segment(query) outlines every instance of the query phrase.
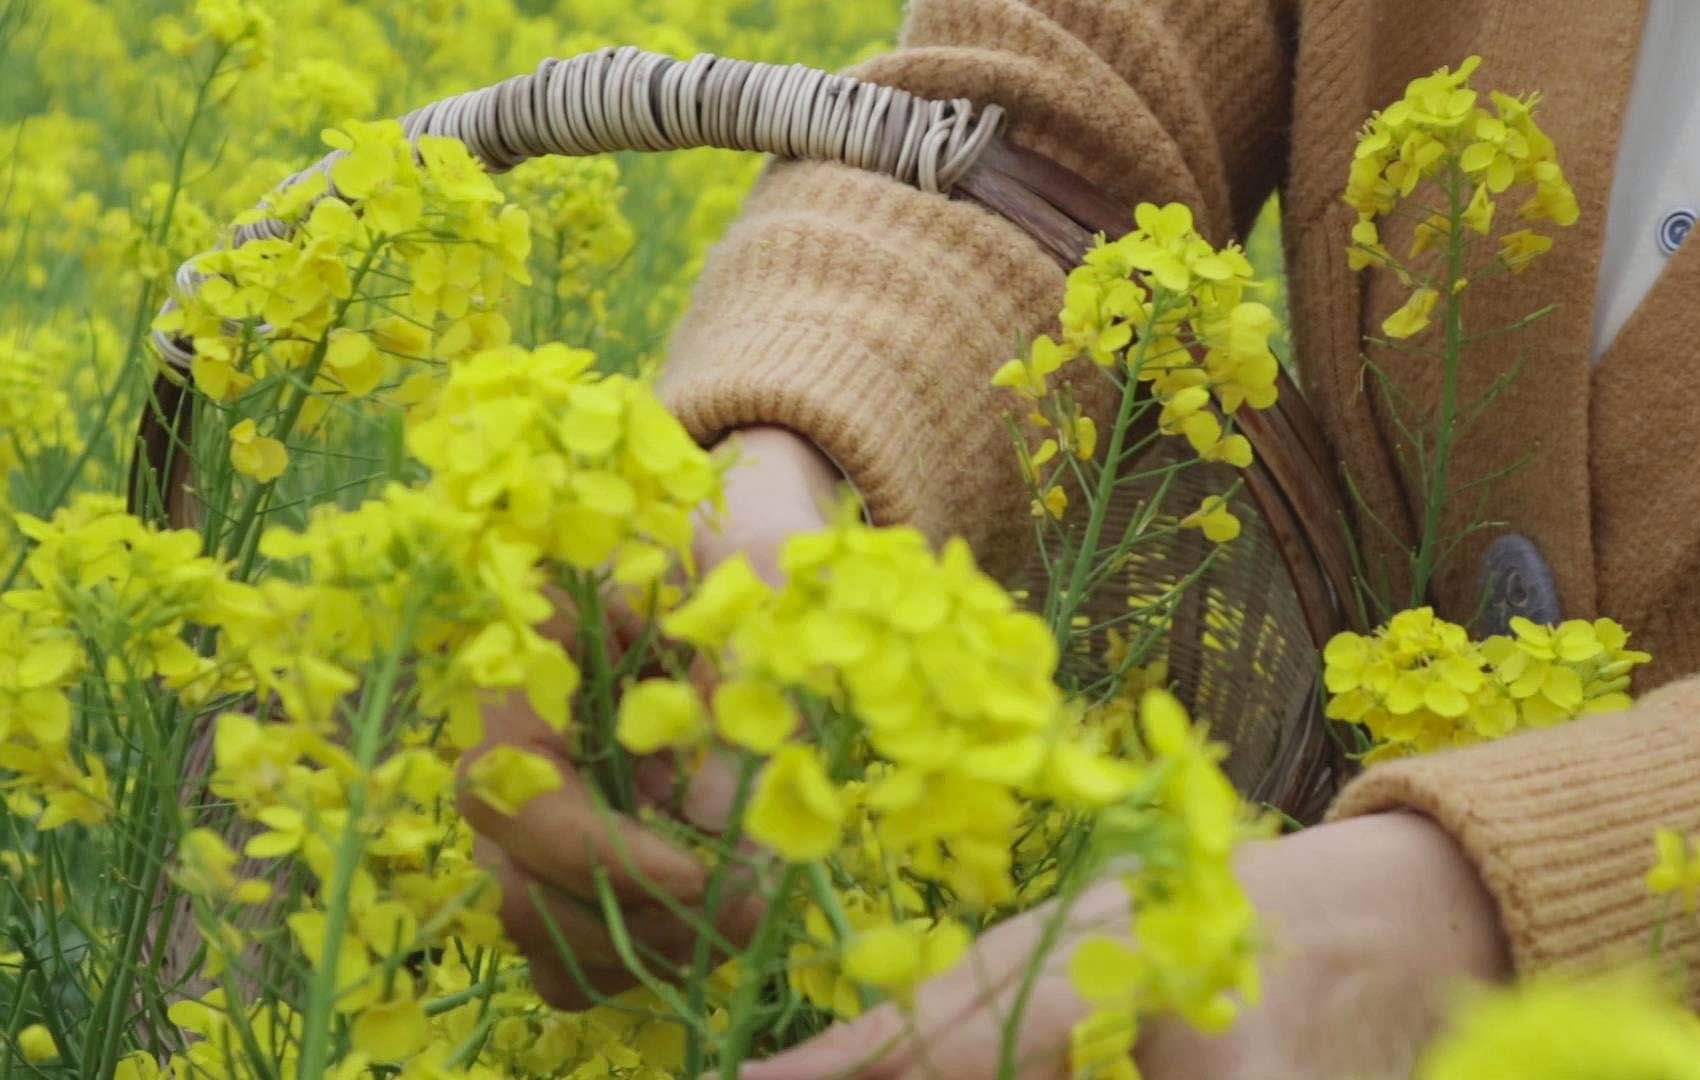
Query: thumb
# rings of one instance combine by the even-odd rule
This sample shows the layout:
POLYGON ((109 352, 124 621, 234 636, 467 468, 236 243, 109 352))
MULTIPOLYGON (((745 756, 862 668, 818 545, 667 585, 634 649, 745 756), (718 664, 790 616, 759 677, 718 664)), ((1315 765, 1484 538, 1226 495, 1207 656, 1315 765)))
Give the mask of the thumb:
POLYGON ((896 1076, 909 1060, 906 1037, 912 1029, 914 1019, 904 1016, 894 1005, 887 1003, 850 1022, 837 1024, 802 1044, 766 1060, 744 1063, 739 1074, 749 1080, 825 1080, 842 1077, 870 1080, 896 1076))
POLYGON ((692 759, 690 766, 682 765, 680 751, 665 750, 638 758, 634 765, 634 780, 642 805, 659 809, 711 835, 723 835, 729 826, 739 787, 740 767, 736 756, 723 748, 710 746, 698 761, 694 752, 686 752, 692 759))

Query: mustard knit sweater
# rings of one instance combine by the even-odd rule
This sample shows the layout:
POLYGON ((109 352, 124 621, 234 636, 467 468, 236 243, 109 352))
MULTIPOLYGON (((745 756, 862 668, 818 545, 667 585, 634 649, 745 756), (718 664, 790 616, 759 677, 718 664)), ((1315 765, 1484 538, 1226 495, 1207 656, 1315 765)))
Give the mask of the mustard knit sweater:
MULTIPOLYGON (((1483 476, 1534 448, 1533 460, 1497 491, 1487 516, 1533 538, 1551 563, 1567 616, 1613 615, 1657 658, 1643 689, 1664 683, 1629 712, 1369 770, 1337 800, 1336 816, 1407 807, 1429 814, 1456 838, 1493 894, 1519 970, 1591 964, 1645 951, 1663 906, 1643 890, 1658 825, 1700 831, 1700 677, 1700 407, 1688 398, 1700 329, 1700 243, 1684 245, 1596 369, 1588 357, 1593 293, 1619 129, 1644 14, 1642 0, 1313 0, 914 0, 900 49, 856 73, 930 96, 1000 103, 1011 112, 1011 139, 1056 157, 1126 201, 1187 202, 1212 241, 1240 235, 1272 189, 1282 193, 1296 351, 1306 391, 1345 467, 1384 520, 1409 523, 1413 501, 1391 464, 1389 434, 1361 377, 1360 338, 1403 299, 1389 275, 1356 275, 1345 262, 1353 213, 1340 199, 1358 126, 1412 78, 1479 52, 1478 86, 1544 93, 1540 116, 1576 189, 1583 216, 1529 272, 1481 285, 1473 318, 1494 327, 1556 301, 1557 314, 1468 357, 1464 400, 1472 400, 1524 349, 1530 366, 1457 452, 1455 476, 1483 476)), ((1048 329, 1061 305, 1062 273, 1021 230, 986 212, 840 166, 790 163, 774 166, 706 268, 662 382, 667 401, 705 443, 745 424, 780 424, 809 436, 842 466, 880 522, 912 522, 936 538, 964 534, 991 568, 1011 567, 1028 532, 1027 494, 1000 418, 1008 404, 987 379, 1021 340, 1048 329)), ((1479 545, 1455 557, 1439 596, 1455 612, 1474 586, 1479 545)), ((1437 369, 1408 361, 1393 373, 1419 402, 1438 393, 1437 369)), ((1666 945, 1695 967, 1700 939, 1683 919, 1666 928, 1666 945)))

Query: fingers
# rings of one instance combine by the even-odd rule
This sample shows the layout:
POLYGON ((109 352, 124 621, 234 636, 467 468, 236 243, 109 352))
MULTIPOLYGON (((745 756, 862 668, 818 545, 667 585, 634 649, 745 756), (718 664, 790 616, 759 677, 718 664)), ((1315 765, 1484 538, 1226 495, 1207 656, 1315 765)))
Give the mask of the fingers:
POLYGON ((745 1063, 739 1074, 749 1080, 834 1080, 838 1078, 876 1080, 897 1075, 896 1068, 909 1060, 911 1020, 889 1002, 848 1023, 836 1024, 807 1042, 766 1060, 745 1063))
MULTIPOLYGON (((577 1009, 594 1004, 598 996, 617 994, 636 983, 636 975, 616 945, 598 903, 562 894, 534 880, 507 852, 482 837, 475 843, 478 860, 489 868, 500 889, 501 902, 498 914, 508 935, 530 963, 533 980, 541 997, 556 1008, 577 1009)), ((619 920, 633 951, 650 971, 664 980, 677 981, 678 969, 693 955, 699 935, 706 932, 699 921, 681 917, 665 905, 655 900, 622 904, 619 920)), ((760 896, 737 893, 727 898, 716 913, 715 928, 721 941, 739 946, 753 935, 765 908, 760 896)), ((713 963, 723 960, 724 949, 714 951, 713 963)))
POLYGON ((530 962, 530 974, 538 994, 550 1005, 564 1009, 581 1009, 593 1004, 596 995, 615 994, 629 987, 634 978, 621 962, 603 923, 581 905, 532 889, 532 881, 519 870, 502 850, 482 840, 477 843, 478 860, 489 868, 499 887, 501 898, 499 912, 505 931, 530 962), (572 950, 570 961, 557 940, 557 934, 572 950))
MULTIPOLYGON (((961 1022, 942 1027, 921 1047, 898 1077, 902 1080, 973 1080, 1002 1075, 1003 1043, 1014 1017, 1023 979, 1012 978, 961 1022)), ((1064 973, 1048 970, 1035 981, 1022 1009, 1017 1036, 1010 1052, 1017 1080, 1065 1080, 1070 1074, 1070 1039, 1073 1028, 1085 1011, 1064 973)))
MULTIPOLYGON (((688 776, 678 810, 683 819, 710 834, 724 834, 732 824, 731 817, 736 802, 740 773, 739 760, 729 752, 712 751, 688 776)), ((745 844, 744 850, 749 853, 753 848, 745 844)))
POLYGON ((699 861, 631 819, 608 810, 593 798, 581 776, 568 764, 562 770, 562 787, 534 798, 512 816, 501 813, 470 792, 462 795, 462 811, 477 832, 507 851, 518 867, 539 882, 586 899, 596 896, 599 870, 622 903, 643 901, 661 891, 688 905, 701 902, 705 872, 699 861))
MULTIPOLYGON (((619 905, 622 924, 639 953, 660 967, 683 961, 692 952, 703 923, 676 912, 702 908, 708 872, 696 857, 629 817, 607 809, 570 758, 565 741, 516 693, 485 712, 485 742, 460 762, 463 779, 484 751, 503 744, 544 756, 556 766, 562 785, 531 800, 511 815, 499 811, 465 787, 458 801, 502 887, 501 917, 510 937, 533 962, 540 993, 555 1005, 581 1006, 591 999, 588 991, 613 992, 628 987, 634 978, 609 936, 598 896, 598 880, 605 880, 619 905), (562 938, 571 945, 583 979, 572 975, 557 943, 562 938)), ((712 760, 683 789, 678 815, 710 833, 724 827, 736 793, 738 769, 729 761, 712 760)), ((735 867, 713 920, 721 937, 730 942, 748 941, 764 909, 760 898, 751 894, 754 873, 735 867)), ((657 771, 667 771, 668 761, 643 762, 637 780, 654 794, 657 771)), ((658 783, 672 802, 667 780, 658 783)))

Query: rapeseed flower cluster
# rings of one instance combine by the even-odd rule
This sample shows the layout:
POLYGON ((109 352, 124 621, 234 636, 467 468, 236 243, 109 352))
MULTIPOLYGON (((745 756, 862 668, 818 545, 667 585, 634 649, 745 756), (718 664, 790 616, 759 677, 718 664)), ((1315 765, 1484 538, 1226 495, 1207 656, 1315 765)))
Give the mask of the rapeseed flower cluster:
POLYGON ((1441 266, 1426 272, 1393 256, 1383 244, 1378 220, 1389 216, 1427 181, 1440 187, 1451 209, 1429 208, 1411 235, 1409 257, 1413 261, 1432 249, 1449 250, 1449 238, 1465 229, 1485 237, 1492 232, 1497 198, 1513 187, 1530 189, 1516 215, 1530 226, 1502 232, 1494 265, 1471 274, 1508 270, 1517 273, 1552 246, 1552 237, 1534 228, 1542 223, 1564 227, 1574 223, 1580 215, 1576 197, 1559 164, 1554 144, 1534 120, 1539 94, 1516 97, 1495 91, 1490 94, 1492 110, 1480 106, 1478 92, 1467 85, 1481 61, 1472 55, 1454 71, 1446 68, 1411 81, 1401 99, 1371 116, 1359 136, 1344 198, 1358 213, 1351 254, 1352 267, 1390 266, 1413 291, 1406 303, 1383 322, 1383 332, 1392 338, 1407 338, 1425 329, 1443 292, 1461 290, 1469 281, 1454 258, 1443 267, 1449 278, 1437 279, 1441 266))
POLYGON ((87 677, 103 681, 111 709, 153 681, 192 702, 202 702, 233 685, 184 638, 189 627, 217 622, 235 590, 214 561, 199 556, 200 538, 192 533, 158 534, 124 512, 120 500, 87 495, 46 521, 20 514, 14 522, 31 544, 19 585, 0 595, 0 703, 0 766, 8 811, 46 833, 73 822, 92 827, 108 821, 111 809, 108 759, 77 737, 80 712, 74 693, 87 677))
MULTIPOLYGON (((1052 680, 1058 651, 1044 623, 976 569, 964 544, 954 540, 936 557, 920 534, 908 529, 873 530, 846 520, 826 533, 790 541, 780 556, 786 587, 769 591, 740 560, 723 564, 708 576, 700 593, 661 621, 664 632, 704 648, 729 650, 737 672, 697 709, 726 741, 775 756, 753 794, 747 825, 754 837, 797 861, 823 857, 844 843, 851 798, 834 777, 846 768, 818 749, 782 744, 805 720, 788 693, 835 700, 862 725, 867 754, 889 766, 860 794, 884 854, 939 885, 972 910, 1009 900, 1010 833, 1020 820, 1019 795, 1044 795, 1066 806, 1087 807, 1111 804, 1130 792, 1138 773, 1062 738, 1062 693, 1052 680)), ((708 724, 679 724, 678 747, 710 734, 708 724)))
MULTIPOLYGON (((1575 224, 1580 208, 1560 165, 1556 145, 1534 120, 1541 96, 1489 92, 1490 110, 1470 83, 1482 60, 1475 56, 1410 81, 1402 97, 1370 115, 1361 127, 1342 197, 1357 215, 1347 250, 1350 268, 1389 270, 1407 292, 1404 301, 1380 320, 1381 337, 1366 336, 1365 369, 1378 383, 1377 402, 1401 436, 1393 456, 1414 506, 1415 534, 1408 540, 1385 530, 1365 538, 1366 550, 1379 546, 1402 562, 1362 576, 1358 598, 1366 623, 1371 605, 1380 617, 1430 604, 1430 589, 1446 561, 1480 523, 1459 513, 1453 502, 1460 492, 1480 487, 1484 493, 1519 466, 1514 459, 1477 478, 1455 476, 1452 451, 1471 429, 1494 415, 1492 405, 1521 373, 1522 362, 1506 344, 1514 334, 1554 310, 1549 305, 1499 327, 1465 326, 1471 285, 1519 271, 1552 247, 1554 230, 1575 224), (1513 189, 1527 194, 1515 212, 1522 227, 1496 230, 1497 203, 1513 189), (1437 326, 1436 340, 1424 345, 1400 344, 1432 327, 1437 326), (1397 255, 1381 232, 1391 227, 1409 250, 1397 255), (1486 378, 1466 375, 1466 355, 1485 367, 1486 378), (1498 236, 1498 249, 1483 258, 1481 239, 1498 236), (1462 387, 1485 386, 1478 399, 1464 400, 1462 387), (1394 583, 1409 590, 1404 600, 1384 594, 1394 583), (1372 350, 1389 354, 1382 362, 1369 359, 1372 350), (1418 377, 1418 368, 1437 368, 1418 377)), ((1365 506, 1366 521, 1378 514, 1365 506)))
MULTIPOLYGON (((183 261, 219 246, 223 229, 323 150, 320 132, 399 115, 434 99, 534 69, 540 58, 627 42, 686 56, 701 51, 839 67, 891 41, 901 7, 893 0, 819 12, 806 3, 572 0, 520 5, 508 0, 415 0, 383 5, 265 0, 154 0, 120 7, 84 0, 0 6, 0 52, 13 76, 0 89, 0 143, 9 149, 0 210, 0 350, 8 353, 1 378, 38 364, 48 401, 5 386, 6 431, 43 451, 7 468, 29 478, 22 509, 50 514, 62 479, 83 490, 114 491, 126 462, 148 357, 136 322, 153 317, 183 261)), ((508 290, 511 335, 532 345, 565 339, 594 347, 607 367, 634 372, 653 363, 705 251, 730 219, 762 164, 753 155, 708 151, 584 162, 537 162, 494 181, 529 217, 533 242, 525 265, 538 287, 508 290), (632 243, 634 219, 649 224, 642 247, 632 243)), ((370 310, 357 304, 344 328, 377 346, 376 354, 351 341, 318 368, 314 388, 330 399, 342 449, 380 445, 383 436, 341 410, 375 374, 400 377, 409 362, 431 361, 432 332, 390 309, 387 281, 365 281, 370 310)), ((304 424, 288 435, 272 430, 262 410, 243 410, 259 429, 240 457, 261 477, 277 471, 280 451, 323 453, 299 442, 321 409, 316 397, 304 403, 304 424)), ((268 371, 294 374, 301 345, 281 341, 268 352, 268 371)), ((474 322, 466 353, 499 342, 497 325, 474 322)), ((230 366, 229 358, 210 350, 200 367, 230 366)))
MULTIPOLYGON (((1098 420, 1082 413, 1070 395, 1054 393, 1049 379, 1082 355, 1110 376, 1125 396, 1105 448, 1112 461, 1127 447, 1133 421, 1151 407, 1160 409, 1157 425, 1162 434, 1183 437, 1199 460, 1245 467, 1253 460, 1249 441, 1231 430, 1231 415, 1242 406, 1269 408, 1277 397, 1278 364, 1268 342, 1280 327, 1270 307, 1251 298, 1263 289, 1242 249, 1233 243, 1217 250, 1196 232, 1190 208, 1180 204, 1137 206, 1134 231, 1113 241, 1102 237, 1069 275, 1058 340, 1042 334, 1025 357, 1008 362, 993 375, 993 384, 1010 389, 1030 406, 1029 422, 1058 434, 1023 452, 1022 463, 1035 490, 1034 513, 1061 519, 1069 501, 1062 482, 1072 474, 1065 457, 1092 460, 1099 444, 1098 420), (1134 396, 1141 384, 1149 384, 1150 397, 1134 396)), ((1238 534, 1220 501, 1199 508, 1184 523, 1222 541, 1238 534)))
POLYGON ((1095 698, 1161 659, 1168 622, 1182 593, 1195 584, 1213 555, 1196 567, 1164 567, 1153 582, 1143 546, 1167 544, 1185 530, 1196 530, 1215 545, 1240 535, 1233 470, 1252 465, 1252 443, 1233 428, 1238 409, 1269 409, 1277 399, 1280 370, 1270 342, 1281 328, 1271 308, 1256 298, 1266 291, 1242 249, 1231 242, 1218 248, 1199 236, 1189 207, 1140 204, 1134 211, 1135 229, 1121 238, 1100 237, 1069 276, 1056 335, 1040 335, 1023 356, 1005 363, 991 379, 1021 402, 1022 415, 1011 418, 1045 567, 1043 595, 1028 598, 1043 615, 1063 656, 1070 659, 1069 689, 1095 698), (1221 487, 1184 506, 1169 506, 1166 497, 1180 469, 1213 467, 1211 486, 1221 487), (1107 669, 1108 685, 1075 680, 1080 673, 1107 669), (1105 587, 1120 594, 1111 608, 1092 602, 1105 587), (1106 380, 1108 393, 1089 393, 1085 380, 1106 380))
POLYGON ((608 562, 615 582, 636 590, 655 585, 673 561, 689 550, 692 509, 718 493, 718 469, 643 383, 624 375, 599 375, 590 352, 554 345, 529 352, 515 347, 487 351, 456 367, 436 397, 413 412, 406 441, 415 458, 432 470, 446 504, 477 514, 507 540, 526 545, 527 553, 588 572, 608 562))
MULTIPOLYGON (((276 197, 267 209, 289 227, 288 236, 258 238, 198 257, 192 265, 204 278, 155 321, 153 328, 193 344, 192 373, 197 387, 219 401, 238 402, 261 382, 298 374, 310 380, 308 428, 336 401, 366 398, 392 377, 388 355, 409 361, 446 363, 511 337, 501 310, 508 282, 529 283, 525 264, 531 241, 529 217, 502 195, 460 142, 436 136, 419 139, 417 156, 395 121, 355 124, 326 134, 327 143, 341 151, 326 174, 314 171, 276 197), (348 327, 350 308, 379 277, 387 299, 364 331, 348 327)), ((236 457, 238 471, 269 480, 281 472, 278 447, 232 430, 233 441, 248 453, 236 457)))
POLYGON ((1327 716, 1363 726, 1376 743, 1366 761, 1420 753, 1501 737, 1519 730, 1547 727, 1590 713, 1627 709, 1632 670, 1650 660, 1649 654, 1627 648, 1628 633, 1612 619, 1568 620, 1555 627, 1539 626, 1520 616, 1511 619, 1511 633, 1473 642, 1465 628, 1440 618, 1429 607, 1400 612, 1370 636, 1343 631, 1329 642, 1324 653, 1324 680, 1330 696, 1327 716))
MULTIPOLYGON (((688 510, 712 495, 719 478, 706 457, 638 383, 594 371, 590 355, 558 346, 531 353, 511 348, 478 355, 459 365, 421 408, 413 438, 430 462, 465 463, 481 434, 506 438, 472 463, 489 486, 470 484, 467 470, 448 467, 418 489, 396 484, 349 510, 322 506, 303 529, 270 528, 257 548, 278 570, 255 584, 238 581, 231 565, 198 555, 203 538, 192 530, 157 531, 124 512, 116 500, 88 496, 48 520, 18 519, 32 544, 23 581, 0 602, 8 725, 0 744, 8 807, 46 833, 74 821, 91 827, 134 807, 110 792, 107 740, 74 722, 73 689, 92 683, 169 709, 248 701, 211 719, 207 795, 250 824, 240 848, 194 813, 183 813, 171 878, 189 898, 208 953, 198 977, 254 979, 266 963, 293 962, 328 992, 302 999, 238 993, 229 983, 170 1007, 171 1021, 197 1038, 172 1066, 215 1076, 255 1076, 256 1052, 285 1071, 339 1065, 351 1076, 371 1062, 406 1062, 452 1075, 544 1075, 562 1064, 533 1047, 547 1011, 523 986, 523 967, 505 951, 495 910, 500 898, 473 858, 471 833, 455 810, 457 755, 481 739, 480 705, 515 689, 561 731, 580 675, 560 642, 537 631, 554 612, 543 566, 648 566, 651 551, 675 560, 689 538, 688 510), (510 1070, 456 1073, 445 1064, 495 1017, 503 1029, 483 1056, 510 1070), (553 511, 576 519, 540 522, 527 511, 523 493, 548 481, 561 484, 553 511), (243 919, 240 909, 283 902, 283 928, 272 932, 243 919), (390 697, 404 675, 415 688, 392 715, 390 697), (346 1053, 324 1041, 332 1023, 346 1032, 346 1053), (426 1005, 460 994, 464 1006, 426 1005)), ((512 812, 562 780, 538 755, 510 747, 480 758, 466 781, 486 802, 512 812)), ((547 1043, 584 1050, 588 1062, 621 1046, 632 1025, 578 1020, 602 1039, 547 1043)), ((172 754, 170 731, 131 732, 172 754)), ((669 563, 628 580, 652 581, 669 563)))
POLYGON ((1154 867, 1127 877, 1141 933, 1137 951, 1107 939, 1090 947, 1119 951, 1115 977, 1102 965, 1076 971, 1076 983, 1099 1008, 1085 1028, 1098 1059, 1127 1062, 1137 1016, 1168 1009, 1218 1027, 1232 1017, 1228 991, 1255 993, 1253 913, 1228 870, 1228 855, 1250 826, 1211 749, 1191 727, 1176 701, 1161 691, 1087 710, 1065 700, 1055 681, 1057 646, 1045 623, 976 570, 960 541, 935 554, 909 529, 871 529, 848 515, 826 533, 790 540, 780 556, 787 584, 773 590, 737 558, 713 570, 695 595, 661 620, 664 632, 716 655, 724 680, 706 700, 685 683, 650 681, 625 698, 619 731, 628 748, 700 752, 711 740, 765 756, 743 823, 749 835, 793 863, 826 862, 834 887, 803 902, 804 932, 788 951, 790 985, 819 1008, 848 1018, 881 996, 905 1002, 918 981, 951 965, 988 913, 1029 908, 1080 874, 1095 820, 1111 836, 1138 837, 1133 849, 1154 867), (1116 1017, 1119 1043, 1099 1030, 1116 1017))
MULTIPOLYGON (((161 1005, 183 1046, 162 1067, 224 1077, 398 1067, 404 1075, 531 1076, 568 1066, 673 1076, 692 1031, 748 1032, 755 1021, 734 992, 709 995, 700 1021, 663 995, 558 1019, 531 993, 499 930, 497 891, 473 857, 471 832, 455 810, 457 756, 482 738, 481 707, 518 691, 555 730, 587 740, 606 722, 632 750, 700 750, 712 740, 760 764, 742 828, 789 864, 827 867, 825 892, 776 891, 774 910, 799 913, 798 935, 750 965, 831 1016, 884 996, 903 1003, 919 981, 955 962, 987 917, 1048 898, 1107 807, 1171 825, 1155 833, 1178 852, 1219 848, 1201 834, 1207 789, 1235 797, 1169 701, 1133 758, 1113 756, 1054 681, 1058 648, 1045 623, 979 571, 960 542, 935 555, 915 531, 870 528, 851 518, 785 549, 786 587, 766 587, 740 559, 723 564, 679 600, 667 572, 688 565, 692 509, 715 496, 719 470, 637 380, 599 373, 583 350, 502 346, 450 362, 410 408, 402 440, 419 481, 389 484, 349 508, 322 504, 299 527, 269 526, 233 561, 204 556, 200 532, 147 526, 110 498, 84 497, 50 519, 17 518, 31 547, 20 582, 0 603, 13 644, 3 690, 29 718, 4 743, 8 807, 45 832, 160 812, 174 841, 153 880, 184 895, 206 959, 191 975, 211 988, 161 1005), (580 663, 542 628, 556 610, 546 586, 591 598, 600 582, 649 596, 665 634, 715 659, 723 679, 706 699, 690 682, 653 678, 627 687, 615 718, 576 702, 580 663), (185 761, 186 729, 132 715, 94 727, 74 719, 79 690, 147 700, 151 716, 204 714, 210 755, 203 793, 184 807, 156 786, 113 787, 105 764, 124 739, 140 740, 168 761, 185 761), (296 970, 304 990, 291 995, 266 974, 296 970), (197 807, 203 799, 244 824, 237 832, 197 807), (657 1017, 638 1045, 628 1014, 657 1017), (242 567, 257 555, 269 572, 244 581, 242 567)), ((479 758, 462 781, 490 805, 510 814, 563 781, 550 761, 506 746, 479 758)), ((1232 891, 1188 891, 1173 875, 1143 892, 1156 921, 1177 904, 1194 922, 1231 907, 1232 891)), ((1198 1008, 1199 986, 1240 987, 1242 970, 1170 976, 1187 994, 1130 996, 1105 1009, 1198 1008)), ((140 1047, 122 1056, 125 1071, 156 1076, 155 1056, 140 1047)), ((1147 966, 1155 974, 1169 963, 1155 934, 1147 966)), ((1249 950, 1249 928, 1229 922, 1225 935, 1249 950)))

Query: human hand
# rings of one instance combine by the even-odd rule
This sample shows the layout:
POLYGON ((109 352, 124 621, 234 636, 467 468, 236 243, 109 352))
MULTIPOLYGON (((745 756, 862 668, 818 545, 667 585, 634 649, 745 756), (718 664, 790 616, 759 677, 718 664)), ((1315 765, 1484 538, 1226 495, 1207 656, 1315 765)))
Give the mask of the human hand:
MULTIPOLYGON (((595 878, 601 872, 620 904, 623 924, 634 941, 677 963, 687 959, 697 935, 661 898, 697 913, 703 907, 708 873, 699 861, 627 816, 609 816, 571 758, 567 743, 532 710, 521 693, 484 713, 485 742, 464 756, 463 769, 495 745, 512 745, 541 755, 554 763, 564 782, 508 817, 467 792, 461 809, 478 834, 479 859, 490 868, 502 893, 501 917, 507 932, 530 961, 533 980, 544 1001, 561 1008, 580 1008, 592 1001, 587 989, 603 995, 625 989, 634 981, 597 912, 595 878), (580 971, 574 974, 556 939, 556 931, 569 946, 580 971)), ((716 528, 699 528, 693 553, 703 571, 741 551, 759 576, 778 584, 778 550, 789 535, 823 527, 841 476, 810 442, 784 429, 763 426, 739 433, 739 460, 725 479, 725 508, 716 528)), ((679 794, 670 757, 659 755, 636 762, 634 771, 640 802, 676 815, 703 831, 719 832, 733 800, 736 780, 731 768, 713 757, 693 772, 679 794)), ((761 912, 760 898, 746 893, 728 898, 716 909, 717 930, 731 942, 747 938, 761 912)), ((632 645, 643 630, 643 620, 618 598, 610 597, 608 642, 616 653, 632 645)), ((562 616, 548 630, 561 641, 571 638, 573 619, 562 616)))
MULTIPOLYGON (((1271 944, 1263 964, 1263 999, 1224 1033, 1210 1037, 1171 1017, 1147 1020, 1135 1051, 1146 1080, 1355 1080, 1406 1077, 1420 1047, 1434 1032, 1457 982, 1505 978, 1510 964, 1492 900, 1450 837, 1423 816, 1392 812, 1334 823, 1245 848, 1238 859, 1238 876, 1263 918, 1271 944)), ((896 1080, 976 1080, 997 1076, 1004 1020, 1035 952, 1050 908, 1036 909, 993 929, 956 967, 919 988, 911 1015, 887 1004, 806 1044, 740 1071, 747 1080, 896 1080)), ((1081 940, 1126 927, 1127 897, 1120 881, 1108 880, 1086 890, 1069 915, 1065 932, 1044 963, 1016 1040, 1021 1080, 1069 1076, 1070 1030, 1089 1010, 1068 982, 1068 957, 1081 940)))

